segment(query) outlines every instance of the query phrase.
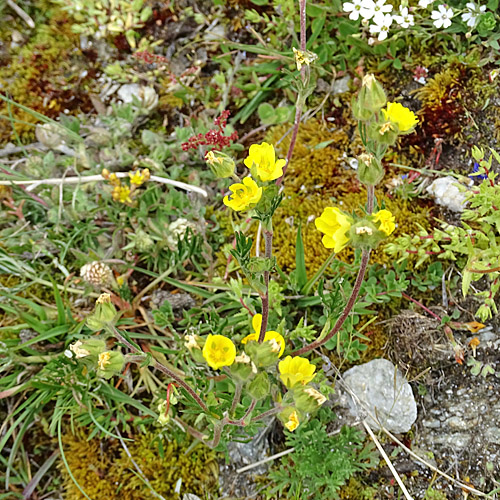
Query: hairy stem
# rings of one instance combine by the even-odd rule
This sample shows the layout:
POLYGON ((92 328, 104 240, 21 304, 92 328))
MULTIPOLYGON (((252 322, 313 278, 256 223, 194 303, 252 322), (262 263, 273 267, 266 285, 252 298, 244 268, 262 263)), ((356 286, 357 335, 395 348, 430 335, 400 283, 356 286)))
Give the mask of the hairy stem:
MULTIPOLYGON (((283 175, 275 182, 279 187, 283 181, 286 171, 291 160, 298 133, 304 102, 299 92, 298 98, 296 104, 296 110, 293 130, 290 145, 287 154, 286 163, 283 169, 283 175)), ((300 22, 300 50, 304 52, 306 48, 307 37, 306 32, 306 0, 299 0, 300 22)), ((306 81, 306 71, 310 69, 303 65, 300 72, 303 85, 306 81)))
POLYGON ((252 422, 258 421, 266 418, 270 416, 273 416, 280 412, 285 408, 280 405, 278 403, 278 405, 271 409, 256 416, 257 417, 252 418, 252 422))
POLYGON ((236 383, 235 389, 235 393, 233 399, 231 407, 229 414, 232 416, 234 415, 236 408, 240 400, 242 391, 242 387, 241 383, 236 383))
MULTIPOLYGON (((161 371, 174 380, 190 394, 196 402, 206 413, 210 414, 209 409, 196 393, 192 387, 176 374, 164 365, 155 360, 153 360, 151 364, 153 367, 161 371)), ((115 327, 110 325, 109 328, 111 332, 116 338, 130 349, 134 353, 146 356, 146 354, 141 350, 137 348, 124 337, 115 327)))
POLYGON ((256 405, 256 401, 254 398, 243 416, 240 419, 236 420, 226 420, 227 424, 231 425, 240 426, 244 426, 246 425, 245 421, 247 417, 251 414, 254 409, 256 405))
MULTIPOLYGON (((353 308, 358 297, 366 272, 369 260, 371 250, 363 250, 360 266, 353 289, 345 308, 332 329, 323 339, 319 339, 293 352, 291 356, 296 356, 304 354, 323 345, 331 339, 335 334, 339 332, 353 308)), ((374 198, 374 186, 367 186, 367 213, 370 214, 373 212, 374 198)))
MULTIPOLYGON (((264 281, 266 290, 264 295, 261 297, 262 301, 262 321, 258 341, 260 343, 264 342, 265 334, 267 329, 269 313, 269 281, 270 275, 269 271, 264 271, 264 281)), ((272 259, 272 248, 273 232, 268 229, 264 230, 265 246, 265 259, 272 259)))
POLYGON ((319 339, 293 352, 292 351, 292 356, 298 356, 306 353, 323 345, 331 339, 335 334, 339 332, 353 308, 357 299, 363 282, 370 256, 370 250, 363 250, 359 271, 351 294, 345 308, 332 329, 323 339, 319 339))

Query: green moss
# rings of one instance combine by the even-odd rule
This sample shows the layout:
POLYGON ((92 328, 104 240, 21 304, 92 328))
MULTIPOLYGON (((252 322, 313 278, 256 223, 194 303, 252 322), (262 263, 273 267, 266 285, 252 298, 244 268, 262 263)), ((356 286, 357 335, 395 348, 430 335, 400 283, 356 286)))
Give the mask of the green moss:
MULTIPOLYGON (((94 76, 90 61, 86 59, 79 49, 79 36, 71 32, 71 23, 65 13, 55 10, 53 6, 47 5, 47 19, 37 24, 28 41, 23 45, 10 51, 8 56, 0 63, 0 88, 15 101, 54 119, 65 110, 83 112, 89 111, 92 107, 88 92, 84 87, 86 81, 94 76), (82 71, 86 71, 86 76, 82 77, 82 71)), ((14 123, 15 130, 25 142, 31 140, 35 129, 28 124, 39 121, 30 114, 11 105, 10 111, 15 119, 28 123, 14 123)), ((11 123, 6 120, 0 120, 0 141, 10 140, 13 136, 11 123)), ((6 103, 0 100, 0 113, 9 116, 9 109, 6 103)), ((10 43, 6 28, 4 32, 6 43, 10 43)), ((43 4, 38 8, 43 9, 45 4, 43 4)))
MULTIPOLYGON (((78 435, 67 434, 63 439, 65 455, 73 475, 85 492, 93 499, 120 500, 152 500, 157 498, 138 475, 135 467, 130 458, 118 440, 109 439, 103 440, 95 438, 89 441, 81 430, 78 435)), ((165 498, 174 499, 181 498, 175 492, 177 481, 182 480, 181 493, 190 492, 201 496, 215 489, 217 482, 218 467, 214 453, 200 444, 186 456, 187 447, 152 433, 136 437, 135 442, 128 442, 127 447, 133 459, 149 481, 150 487, 165 498)), ((81 500, 85 498, 71 479, 62 461, 59 466, 63 474, 66 500, 81 500)))

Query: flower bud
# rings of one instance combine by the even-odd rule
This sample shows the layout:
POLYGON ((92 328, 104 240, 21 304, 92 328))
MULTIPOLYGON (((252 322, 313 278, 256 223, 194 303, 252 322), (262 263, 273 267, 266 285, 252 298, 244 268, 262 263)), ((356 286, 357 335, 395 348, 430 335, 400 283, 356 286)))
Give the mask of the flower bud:
POLYGON ((373 112, 368 109, 361 106, 355 96, 352 100, 351 104, 351 108, 353 113, 353 115, 357 120, 364 121, 368 121, 374 114, 373 112))
POLYGON ((386 237, 385 233, 379 230, 375 224, 370 219, 362 219, 352 225, 349 233, 352 246, 355 248, 368 249, 372 249, 376 248, 379 242, 386 237))
POLYGON ((357 101, 360 109, 367 109, 373 112, 377 112, 385 105, 387 100, 385 92, 380 83, 375 78, 373 74, 368 74, 363 79, 362 87, 358 95, 357 101))
POLYGON ((257 371, 255 365, 251 360, 251 358, 245 353, 240 354, 242 355, 236 356, 235 361, 233 365, 231 365, 230 371, 233 378, 238 381, 244 382, 248 380, 254 376, 257 371))
POLYGON ((210 151, 206 153, 205 158, 206 161, 214 175, 218 178, 224 178, 233 177, 235 170, 235 163, 233 159, 224 153, 220 152, 210 151))
POLYGON ((262 399, 269 395, 270 391, 270 382, 268 376, 266 372, 261 372, 249 383, 248 383, 246 388, 251 397, 258 400, 262 399))
POLYGON ((312 412, 318 409, 318 407, 325 403, 328 400, 325 396, 315 389, 311 387, 297 386, 293 391, 295 406, 301 411, 308 413, 312 412))
POLYGON ((370 154, 362 153, 358 158, 358 167, 357 172, 358 178, 360 182, 367 186, 374 186, 378 184, 383 178, 385 173, 380 161, 374 155, 370 154))
POLYGON ((104 328, 114 320, 117 314, 116 308, 114 306, 111 302, 110 294, 104 293, 96 300, 96 306, 94 312, 87 318, 86 323, 89 329, 93 331, 98 331, 104 328))
POLYGON ((100 354, 106 349, 106 344, 104 340, 97 338, 90 338, 82 341, 81 347, 90 353, 90 355, 98 356, 100 354))
POLYGON ((114 375, 120 373, 123 367, 124 363, 124 356, 120 352, 116 351, 104 351, 99 355, 98 362, 98 366, 97 375, 106 379, 110 378, 114 375))
POLYGON ((246 344, 245 348, 246 352, 258 368, 259 367, 266 367, 271 365, 277 362, 279 358, 280 351, 275 349, 275 346, 271 342, 267 342, 259 343, 255 341, 251 341, 246 344))

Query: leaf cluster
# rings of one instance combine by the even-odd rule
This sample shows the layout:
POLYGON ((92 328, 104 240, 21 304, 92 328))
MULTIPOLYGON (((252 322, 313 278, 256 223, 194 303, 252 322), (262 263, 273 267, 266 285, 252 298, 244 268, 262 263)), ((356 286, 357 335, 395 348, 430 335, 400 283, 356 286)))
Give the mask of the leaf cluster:
POLYGON ((268 498, 275 498, 274 493, 287 493, 287 498, 318 500, 326 498, 333 499, 339 499, 339 489, 356 473, 375 467, 378 462, 378 456, 372 444, 363 445, 364 434, 352 427, 344 426, 337 435, 329 435, 324 421, 332 417, 329 409, 320 410, 320 418, 313 420, 302 426, 293 433, 286 432, 286 445, 294 448, 294 452, 282 458, 279 468, 270 471, 269 476, 276 484, 268 491, 268 498))

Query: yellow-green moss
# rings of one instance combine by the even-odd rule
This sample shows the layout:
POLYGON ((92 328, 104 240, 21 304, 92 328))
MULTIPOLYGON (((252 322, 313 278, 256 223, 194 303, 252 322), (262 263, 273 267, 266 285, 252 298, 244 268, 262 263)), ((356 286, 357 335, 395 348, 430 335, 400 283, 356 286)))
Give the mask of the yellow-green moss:
MULTIPOLYGON (((72 474, 86 493, 93 499, 120 500, 152 500, 157 498, 137 475, 134 465, 118 440, 109 439, 103 440, 95 438, 89 441, 80 430, 80 435, 67 434, 63 439, 65 455, 72 474)), ((150 433, 138 437, 132 442, 127 442, 128 449, 133 459, 143 472, 153 489, 165 498, 174 499, 181 498, 174 492, 177 481, 182 478, 181 492, 202 495, 216 488, 218 468, 214 453, 200 444, 186 456, 186 447, 150 433)), ((59 466, 64 477, 65 500, 81 500, 85 498, 71 479, 62 461, 59 466)))
MULTIPOLYGON (((279 264, 283 269, 293 269, 295 265, 295 244, 298 225, 301 223, 305 252, 305 257, 308 273, 314 273, 332 252, 321 244, 322 234, 315 227, 314 218, 319 217, 326 206, 337 206, 349 213, 355 210, 359 213, 366 200, 366 192, 357 179, 356 172, 348 167, 346 158, 361 152, 360 140, 356 138, 350 141, 346 131, 336 129, 317 120, 311 120, 301 126, 292 160, 286 174, 285 182, 284 199, 274 218, 274 235, 273 248, 279 264), (326 141, 332 141, 329 145, 321 149, 314 149, 317 145, 326 141)), ((380 186, 376 193, 379 202, 384 201, 388 209, 395 215, 398 227, 392 238, 401 231, 411 234, 418 229, 418 224, 429 227, 428 209, 414 202, 410 203, 398 198, 389 198, 384 186, 380 186)), ((276 145, 288 128, 280 126, 272 129, 265 140, 276 145)), ((372 255, 372 262, 390 264, 390 259, 380 246, 372 255)), ((346 248, 337 257, 346 262, 352 261, 353 255, 352 249, 346 248)), ((290 138, 285 138, 277 147, 282 157, 287 152, 290 138)))

